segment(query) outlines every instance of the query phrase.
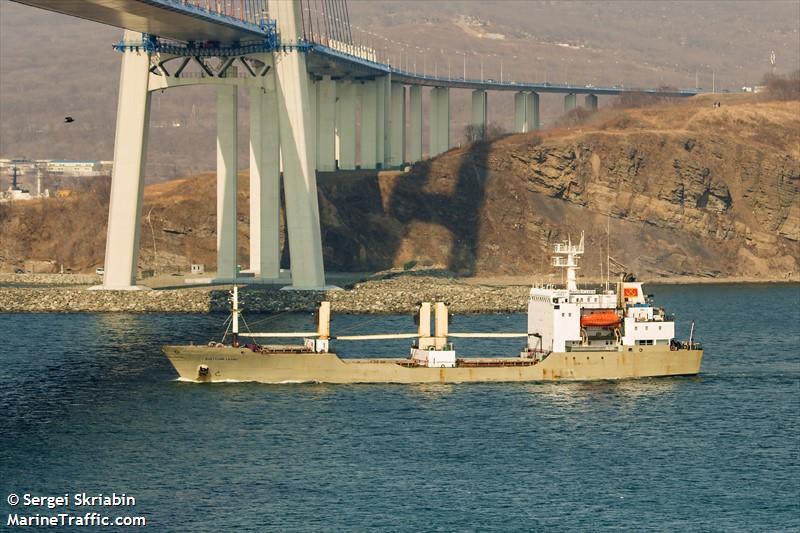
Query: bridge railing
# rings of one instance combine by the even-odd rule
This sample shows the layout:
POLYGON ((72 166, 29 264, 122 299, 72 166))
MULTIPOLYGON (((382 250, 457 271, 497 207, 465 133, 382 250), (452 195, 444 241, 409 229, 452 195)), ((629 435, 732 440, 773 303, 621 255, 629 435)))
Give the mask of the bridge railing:
POLYGON ((234 18, 242 21, 257 25, 263 20, 267 19, 267 0, 166 0, 167 2, 182 6, 203 10, 207 12, 234 18))

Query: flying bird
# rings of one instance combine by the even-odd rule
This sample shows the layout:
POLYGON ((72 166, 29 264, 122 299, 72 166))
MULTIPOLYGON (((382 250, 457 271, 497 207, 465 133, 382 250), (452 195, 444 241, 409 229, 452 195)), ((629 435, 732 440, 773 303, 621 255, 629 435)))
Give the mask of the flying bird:
POLYGON ((71 116, 67 116, 64 118, 64 122, 66 123, 70 123, 74 122, 74 118, 71 116))

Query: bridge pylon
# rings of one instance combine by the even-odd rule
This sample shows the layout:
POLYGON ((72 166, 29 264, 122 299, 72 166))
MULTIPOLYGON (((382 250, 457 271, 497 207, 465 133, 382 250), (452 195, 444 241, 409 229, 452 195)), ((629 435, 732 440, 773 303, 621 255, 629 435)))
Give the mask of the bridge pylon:
MULTIPOLYGON (((281 150, 283 159, 285 200, 293 285, 293 289, 319 289, 325 287, 325 281, 316 178, 316 153, 313 135, 314 124, 312 120, 309 83, 305 55, 295 48, 289 48, 285 51, 278 50, 273 53, 274 60, 281 150)), ((277 20, 281 40, 288 42, 297 42, 302 39, 301 6, 299 2, 288 2, 284 0, 269 0, 268 5, 270 17, 277 20)))
MULTIPOLYGON (((270 50, 227 53, 220 48, 218 61, 174 46, 164 49, 153 48, 156 39, 127 29, 118 48, 122 53, 122 58, 104 276, 103 283, 96 289, 129 290, 142 288, 136 285, 151 92, 175 87, 203 84, 216 85, 217 96, 217 277, 206 281, 217 282, 286 283, 279 267, 279 199, 281 164, 283 171, 292 289, 321 289, 325 285, 316 179, 316 147, 310 81, 303 53, 294 46, 270 50), (250 269, 240 274, 237 241, 237 131, 238 89, 241 85, 250 89, 250 269), (190 66, 199 68, 199 72, 189 73, 190 66)), ((301 39, 300 2, 269 1, 270 13, 278 22, 281 34, 289 43, 301 39)))
POLYGON ((142 34, 126 30, 123 39, 133 46, 123 54, 120 79, 111 189, 104 268, 103 284, 97 289, 124 290, 134 290, 140 288, 136 284, 140 234, 140 218, 142 207, 151 97, 148 88, 150 69, 150 55, 143 47, 137 50, 135 44, 142 44, 142 34))

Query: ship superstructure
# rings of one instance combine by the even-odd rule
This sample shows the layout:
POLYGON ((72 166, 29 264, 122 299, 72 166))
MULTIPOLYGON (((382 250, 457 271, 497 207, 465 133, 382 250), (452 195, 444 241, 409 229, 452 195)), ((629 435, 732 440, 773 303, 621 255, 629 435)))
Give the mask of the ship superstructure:
POLYGON ((578 261, 584 250, 583 234, 577 245, 568 240, 554 246, 553 266, 563 269, 566 280, 565 286, 535 285, 529 291, 527 333, 487 333, 449 332, 447 305, 441 302, 419 304, 418 332, 356 335, 332 335, 330 325, 330 302, 321 302, 317 332, 260 333, 239 331, 240 307, 236 288, 232 291, 231 344, 212 342, 205 346, 164 346, 164 351, 182 378, 193 381, 256 381, 272 383, 307 382, 355 383, 490 382, 514 381, 614 379, 698 374, 702 358, 702 347, 691 338, 684 343, 675 340, 674 318, 653 305, 651 297, 644 293, 642 284, 629 275, 623 275, 612 290, 609 282, 597 289, 579 289, 577 282, 578 261), (332 341, 377 341, 389 339, 413 339, 409 356, 404 358, 341 358, 330 351, 332 341), (450 338, 527 338, 525 349, 516 357, 458 357, 450 338), (256 341, 264 338, 304 338, 303 345, 259 345, 256 341), (253 338, 252 343, 240 344, 239 337, 253 338), (431 333, 431 317, 435 328, 431 333))
POLYGON ((608 288, 590 289, 579 289, 577 285, 578 260, 584 252, 584 236, 581 235, 580 243, 574 245, 571 240, 555 245, 552 265, 565 271, 566 283, 562 289, 551 285, 534 285, 530 290, 528 308, 528 355, 534 357, 551 352, 573 352, 618 351, 623 347, 642 346, 663 346, 669 348, 675 334, 674 317, 665 313, 663 308, 654 307, 650 296, 645 295, 642 284, 629 275, 623 275, 614 290, 608 288))

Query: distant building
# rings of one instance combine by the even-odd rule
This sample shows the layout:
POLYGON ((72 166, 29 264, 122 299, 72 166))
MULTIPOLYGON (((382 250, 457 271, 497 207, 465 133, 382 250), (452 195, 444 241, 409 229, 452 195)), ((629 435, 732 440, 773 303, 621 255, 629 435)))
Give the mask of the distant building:
POLYGON ((52 174, 56 174, 76 176, 97 176, 102 174, 102 166, 100 162, 84 160, 85 161, 67 160, 52 160, 47 163, 46 171, 52 174))
POLYGON ((27 189, 23 189, 19 188, 15 189, 11 187, 4 193, 0 193, 0 202, 7 201, 21 201, 30 200, 34 198, 27 189))
POLYGON ((62 176, 87 177, 110 175, 113 168, 113 161, 79 160, 53 160, 47 159, 35 160, 31 160, 23 158, 13 159, 0 159, 0 173, 4 174, 13 167, 16 166, 18 175, 38 174, 36 172, 43 172, 62 176))
POLYGON ((24 175, 30 173, 35 173, 36 167, 36 161, 20 158, 22 159, 0 159, 0 170, 5 174, 14 167, 16 167, 18 175, 24 175))

